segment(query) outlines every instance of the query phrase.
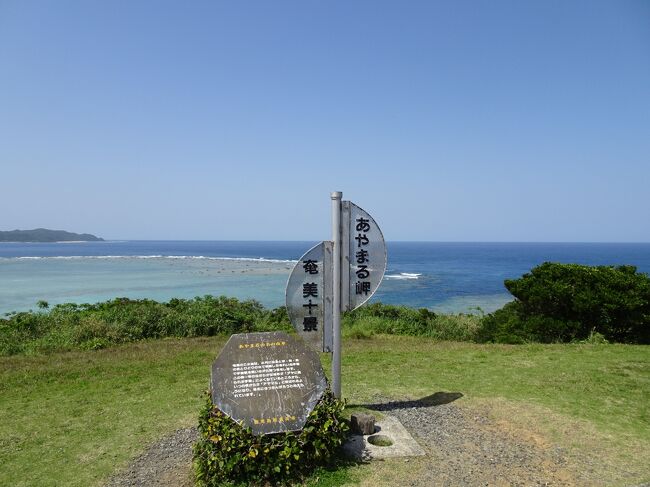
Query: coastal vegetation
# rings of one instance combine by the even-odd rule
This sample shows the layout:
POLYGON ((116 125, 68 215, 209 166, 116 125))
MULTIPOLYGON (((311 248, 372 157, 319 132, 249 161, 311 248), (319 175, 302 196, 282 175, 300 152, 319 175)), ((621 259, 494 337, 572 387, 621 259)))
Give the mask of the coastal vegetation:
POLYGON ((0 231, 0 242, 59 242, 82 241, 103 241, 103 239, 87 233, 80 234, 61 230, 53 230, 41 228, 30 230, 22 230, 0 231))
MULTIPOLYGON (((344 315, 342 323, 343 336, 351 338, 367 338, 377 335, 399 335, 427 337, 439 340, 484 343, 553 343, 589 341, 650 344, 650 278, 631 266, 615 267, 544 263, 519 279, 506 281, 505 285, 516 299, 492 314, 438 314, 425 308, 419 309, 379 303, 372 303, 344 315)), ((0 320, 0 355, 45 353, 57 351, 99 349, 134 341, 173 337, 178 338, 276 330, 292 331, 285 307, 268 310, 256 301, 208 295, 191 299, 172 299, 167 302, 121 298, 94 304, 60 304, 50 308, 46 301, 39 301, 37 311, 11 313, 0 320)))
POLYGON ((54 306, 50 310, 47 302, 39 302, 40 311, 15 313, 0 321, 0 355, 29 354, 78 349, 84 350, 105 348, 119 344, 142 340, 173 337, 177 338, 220 335, 225 336, 236 333, 282 329, 289 331, 290 327, 284 308, 270 311, 255 301, 240 301, 235 298, 205 296, 188 300, 175 299, 162 303, 151 300, 132 300, 125 297, 94 304, 80 304, 68 303, 54 306))
MULTIPOLYGON (((0 321, 0 355, 51 353, 57 351, 100 349, 120 344, 143 340, 174 337, 181 338, 277 330, 293 332, 285 307, 268 310, 254 300, 241 301, 223 296, 217 297, 207 295, 190 299, 173 299, 167 302, 121 298, 94 304, 61 304, 50 308, 46 301, 39 302, 39 310, 10 314, 0 321)), ((343 336, 362 339, 381 334, 423 336, 441 340, 472 341, 476 338, 481 320, 477 315, 438 315, 426 309, 416 309, 379 303, 373 303, 345 315, 343 319, 343 336)))
POLYGON ((591 339, 595 337, 613 342, 650 344, 650 276, 638 272, 634 266, 589 266, 573 264, 544 263, 518 279, 505 281, 505 286, 516 299, 483 320, 478 336, 479 340, 506 343, 540 342, 547 343, 591 339))

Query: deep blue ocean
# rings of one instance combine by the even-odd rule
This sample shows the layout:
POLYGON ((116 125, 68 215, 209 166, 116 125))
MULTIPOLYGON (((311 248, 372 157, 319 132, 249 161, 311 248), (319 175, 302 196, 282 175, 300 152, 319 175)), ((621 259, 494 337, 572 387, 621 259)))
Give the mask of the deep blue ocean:
MULTIPOLYGON (((223 295, 255 299, 270 307, 284 305, 284 287, 293 262, 317 242, 213 241, 109 241, 78 243, 0 243, 0 313, 30 309, 41 299, 53 304, 64 302, 94 302, 121 296, 167 300, 173 297, 189 298, 206 294, 223 295)), ((519 277, 533 267, 547 261, 596 265, 634 265, 642 272, 650 273, 650 244, 554 243, 468 243, 388 242, 388 267, 383 281, 373 300, 419 307, 445 312, 470 312, 478 306, 488 313, 512 299, 503 284, 504 279, 519 277)))

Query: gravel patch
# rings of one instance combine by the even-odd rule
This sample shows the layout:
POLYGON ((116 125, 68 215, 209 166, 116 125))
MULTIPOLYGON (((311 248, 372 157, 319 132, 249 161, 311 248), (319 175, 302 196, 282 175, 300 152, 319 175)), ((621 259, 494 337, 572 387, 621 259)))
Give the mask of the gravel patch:
MULTIPOLYGON (((426 467, 417 478, 408 480, 405 484, 413 487, 434 486, 491 486, 495 485, 514 486, 554 486, 559 485, 596 486, 609 484, 599 474, 605 467, 592 458, 572 454, 570 458, 566 450, 558 446, 523 440, 501 429, 490 420, 486 411, 464 409, 452 403, 460 394, 437 393, 422 400, 397 402, 379 402, 365 407, 392 415, 398 418, 427 452, 426 467)), ((618 472, 619 482, 625 483, 626 472, 618 472)))
POLYGON ((577 484, 576 479, 565 470, 566 462, 559 450, 544 451, 529 444, 514 441, 506 435, 487 428, 489 421, 485 416, 469 414, 454 404, 444 404, 435 406, 417 406, 393 410, 389 413, 396 416, 428 453, 428 467, 423 470, 420 478, 411 480, 409 486, 428 486, 433 485, 448 486, 509 485, 536 486, 577 484))
POLYGON ((177 430, 171 435, 167 436, 150 446, 147 451, 133 461, 128 468, 110 479, 105 487, 151 487, 155 486, 182 487, 188 487, 193 485, 191 468, 192 456, 192 445, 198 438, 198 430, 194 427, 177 430))
MULTIPOLYGON (((451 403, 462 394, 437 393, 421 400, 396 402, 380 398, 364 407, 396 417, 426 451, 426 457, 419 457, 425 464, 424 468, 400 484, 411 487, 446 486, 555 486, 560 485, 595 486, 611 484, 612 467, 603 465, 593 458, 571 454, 559 446, 519 438, 490 420, 488 411, 462 408, 451 403), (605 469, 609 482, 601 475, 605 469)), ((126 469, 109 480, 105 487, 161 486, 189 487, 193 485, 191 466, 193 444, 198 437, 197 428, 184 428, 155 443, 126 469)), ((634 485, 626 480, 635 477, 628 472, 614 472, 617 485, 634 485)))

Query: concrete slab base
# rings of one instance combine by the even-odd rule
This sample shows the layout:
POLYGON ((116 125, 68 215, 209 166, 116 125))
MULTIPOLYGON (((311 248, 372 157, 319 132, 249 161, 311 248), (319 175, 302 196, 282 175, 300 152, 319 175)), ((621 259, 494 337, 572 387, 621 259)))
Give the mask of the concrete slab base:
POLYGON ((372 435, 352 435, 348 440, 344 446, 344 452, 349 456, 363 460, 367 460, 397 457, 424 456, 425 452, 413 438, 396 417, 386 415, 380 420, 376 421, 375 433, 372 435), (369 442, 368 438, 374 435, 381 435, 391 440, 393 445, 387 446, 378 446, 369 442))

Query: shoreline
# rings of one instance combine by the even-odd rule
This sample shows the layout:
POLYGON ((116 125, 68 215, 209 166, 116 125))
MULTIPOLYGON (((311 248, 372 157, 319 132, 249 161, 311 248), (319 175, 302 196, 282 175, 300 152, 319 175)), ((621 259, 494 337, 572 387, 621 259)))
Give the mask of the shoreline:
POLYGON ((166 255, 155 255, 75 255, 63 256, 59 255, 45 256, 20 256, 0 257, 0 260, 79 260, 87 259, 92 260, 142 259, 147 260, 159 259, 161 260, 168 259, 172 260, 223 261, 235 261, 261 263, 282 264, 294 264, 299 261, 295 259, 275 259, 260 257, 239 257, 192 255, 166 255))
POLYGON ((0 241, 0 244, 53 244, 74 243, 88 243, 107 242, 104 240, 68 240, 64 241, 0 241))

